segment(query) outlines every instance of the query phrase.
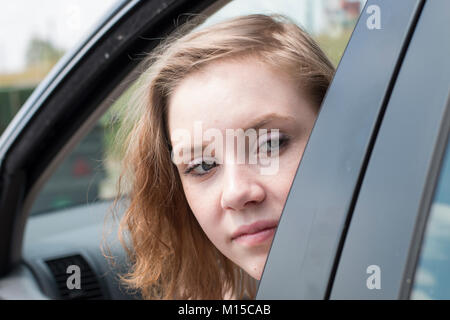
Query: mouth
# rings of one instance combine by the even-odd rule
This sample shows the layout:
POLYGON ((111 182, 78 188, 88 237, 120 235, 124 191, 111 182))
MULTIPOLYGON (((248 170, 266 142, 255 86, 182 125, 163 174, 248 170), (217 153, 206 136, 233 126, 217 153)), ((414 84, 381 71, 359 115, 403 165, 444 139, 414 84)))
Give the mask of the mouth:
POLYGON ((261 244, 273 238, 278 224, 278 220, 261 220, 249 225, 244 225, 239 228, 233 233, 232 237, 232 241, 242 244, 251 246, 261 244))

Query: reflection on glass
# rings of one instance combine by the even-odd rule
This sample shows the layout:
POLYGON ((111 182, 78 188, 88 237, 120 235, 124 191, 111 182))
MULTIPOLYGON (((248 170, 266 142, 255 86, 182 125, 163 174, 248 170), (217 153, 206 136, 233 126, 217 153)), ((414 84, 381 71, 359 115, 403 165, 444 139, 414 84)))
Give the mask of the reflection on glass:
POLYGON ((413 288, 411 295, 411 299, 450 299, 450 150, 449 143, 442 167, 435 195, 431 209, 420 258, 416 271, 413 288))

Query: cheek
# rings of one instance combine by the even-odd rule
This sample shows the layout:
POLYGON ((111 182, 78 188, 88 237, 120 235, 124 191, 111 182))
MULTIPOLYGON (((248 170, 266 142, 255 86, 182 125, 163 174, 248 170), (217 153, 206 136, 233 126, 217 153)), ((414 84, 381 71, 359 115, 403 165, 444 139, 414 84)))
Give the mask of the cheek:
POLYGON ((188 181, 183 181, 183 187, 185 195, 192 212, 202 228, 208 236, 218 228, 219 224, 218 222, 220 218, 220 203, 217 191, 212 188, 204 186, 200 184, 192 183, 188 181))
POLYGON ((185 193, 189 206, 201 228, 210 241, 223 253, 227 250, 226 230, 222 220, 222 211, 220 205, 220 199, 217 190, 210 190, 210 188, 196 186, 194 187, 185 188, 185 193))

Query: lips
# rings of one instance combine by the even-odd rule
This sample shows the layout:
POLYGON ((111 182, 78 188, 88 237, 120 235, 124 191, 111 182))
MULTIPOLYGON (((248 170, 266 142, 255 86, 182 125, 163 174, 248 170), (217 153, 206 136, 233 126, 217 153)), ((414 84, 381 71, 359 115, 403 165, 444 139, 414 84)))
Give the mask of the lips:
POLYGON ((261 220, 252 224, 239 227, 232 235, 232 240, 250 239, 254 239, 265 240, 268 236, 272 235, 276 228, 278 224, 278 220, 261 220))

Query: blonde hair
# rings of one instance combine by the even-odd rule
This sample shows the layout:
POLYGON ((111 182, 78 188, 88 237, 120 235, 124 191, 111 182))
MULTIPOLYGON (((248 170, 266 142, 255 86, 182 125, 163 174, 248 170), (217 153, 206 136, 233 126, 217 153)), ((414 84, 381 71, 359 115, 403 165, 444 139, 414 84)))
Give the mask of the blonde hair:
POLYGON ((147 61, 148 67, 140 79, 134 101, 130 103, 126 121, 131 121, 132 127, 124 144, 123 170, 118 184, 121 191, 123 182, 128 182, 128 194, 129 204, 121 220, 119 231, 119 237, 129 256, 133 268, 121 279, 132 288, 139 290, 143 298, 152 299, 222 299, 230 293, 237 298, 256 298, 256 281, 219 251, 210 241, 196 220, 186 200, 177 170, 171 159, 169 134, 167 130, 167 105, 169 97, 180 81, 193 72, 215 61, 227 59, 255 58, 290 75, 309 96, 312 102, 319 108, 334 73, 333 66, 315 42, 300 28, 285 17, 278 15, 249 15, 236 18, 193 32, 183 35, 189 27, 169 38, 150 54, 147 61))

